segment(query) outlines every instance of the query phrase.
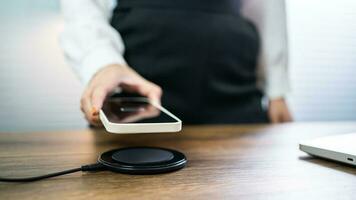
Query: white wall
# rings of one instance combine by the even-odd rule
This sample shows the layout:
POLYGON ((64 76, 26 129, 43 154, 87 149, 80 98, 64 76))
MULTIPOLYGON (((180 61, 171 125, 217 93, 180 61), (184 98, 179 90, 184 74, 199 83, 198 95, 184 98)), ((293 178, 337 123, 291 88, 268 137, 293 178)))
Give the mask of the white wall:
POLYGON ((313 120, 356 120, 356 0, 342 0, 338 1, 326 0, 288 0, 288 15, 289 29, 290 51, 290 72, 292 84, 292 92, 289 98, 296 120, 306 121, 313 120))
POLYGON ((82 87, 73 74, 71 70, 64 62, 61 51, 57 43, 57 38, 58 32, 61 28, 62 22, 58 12, 59 8, 57 0, 12 0, 10 1, 0 1, 0 78, 1 82, 0 87, 0 131, 19 131, 52 130, 72 128, 75 129, 85 127, 85 124, 79 109, 79 97, 82 87))

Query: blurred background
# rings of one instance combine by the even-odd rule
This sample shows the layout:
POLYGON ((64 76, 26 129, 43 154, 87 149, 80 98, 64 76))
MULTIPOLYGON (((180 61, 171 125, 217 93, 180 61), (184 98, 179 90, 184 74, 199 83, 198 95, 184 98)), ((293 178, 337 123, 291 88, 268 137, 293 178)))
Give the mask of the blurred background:
MULTIPOLYGON (((62 27, 59 4, 57 0, 13 0, 9 1, 0 1, 0 115, 0 131, 37 131, 79 129, 87 126, 79 109, 79 100, 83 87, 65 62, 58 44, 58 35, 62 27)), ((287 16, 289 37, 290 71, 292 90, 288 97, 290 107, 296 121, 356 121, 356 0, 333 1, 329 0, 287 0, 287 16)))

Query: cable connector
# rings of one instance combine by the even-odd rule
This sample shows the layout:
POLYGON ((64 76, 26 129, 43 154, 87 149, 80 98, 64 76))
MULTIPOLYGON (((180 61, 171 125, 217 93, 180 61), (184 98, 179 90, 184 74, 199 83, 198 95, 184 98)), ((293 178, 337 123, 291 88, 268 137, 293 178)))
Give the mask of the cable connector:
POLYGON ((97 163, 93 164, 85 165, 81 166, 81 171, 85 172, 94 171, 99 171, 104 170, 104 166, 103 165, 99 163, 97 163))

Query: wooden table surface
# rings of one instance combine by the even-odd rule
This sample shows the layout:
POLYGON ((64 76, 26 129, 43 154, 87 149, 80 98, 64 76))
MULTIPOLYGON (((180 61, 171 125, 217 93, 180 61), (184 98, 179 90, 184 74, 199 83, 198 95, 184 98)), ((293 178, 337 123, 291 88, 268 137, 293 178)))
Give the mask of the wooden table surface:
POLYGON ((296 123, 280 125, 200 126, 185 126, 181 133, 165 134, 116 135, 106 133, 102 130, 90 130, 59 132, 25 133, 0 133, 0 173, 1 177, 18 176, 30 176, 72 168, 85 164, 94 163, 101 152, 114 148, 140 145, 163 147, 176 149, 185 153, 188 159, 188 164, 186 168, 172 173, 157 175, 127 175, 110 172, 84 173, 81 172, 31 183, 0 183, 0 199, 142 199, 276 199, 295 199, 299 198, 316 199, 355 199, 356 183, 356 168, 345 165, 311 157, 298 150, 298 141, 326 135, 346 133, 356 131, 356 123, 296 123))

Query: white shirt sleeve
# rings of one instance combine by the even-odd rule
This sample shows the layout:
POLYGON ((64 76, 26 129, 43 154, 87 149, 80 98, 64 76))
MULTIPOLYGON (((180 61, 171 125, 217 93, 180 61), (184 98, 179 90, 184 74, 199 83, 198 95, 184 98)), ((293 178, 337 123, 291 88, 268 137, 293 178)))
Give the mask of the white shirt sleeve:
POLYGON ((267 96, 271 99, 282 97, 286 95, 289 90, 288 63, 288 51, 287 38, 286 21, 285 0, 242 0, 242 15, 252 21, 256 26, 259 32, 262 41, 259 62, 258 74, 259 76, 259 84, 264 90, 267 96))
POLYGON ((68 63, 69 63, 84 84, 87 84, 95 73, 101 68, 110 64, 127 64, 123 58, 124 44, 120 35, 109 23, 114 5, 112 1, 108 0, 61 0, 61 8, 64 19, 64 29, 60 37, 60 45, 61 45, 68 63))

